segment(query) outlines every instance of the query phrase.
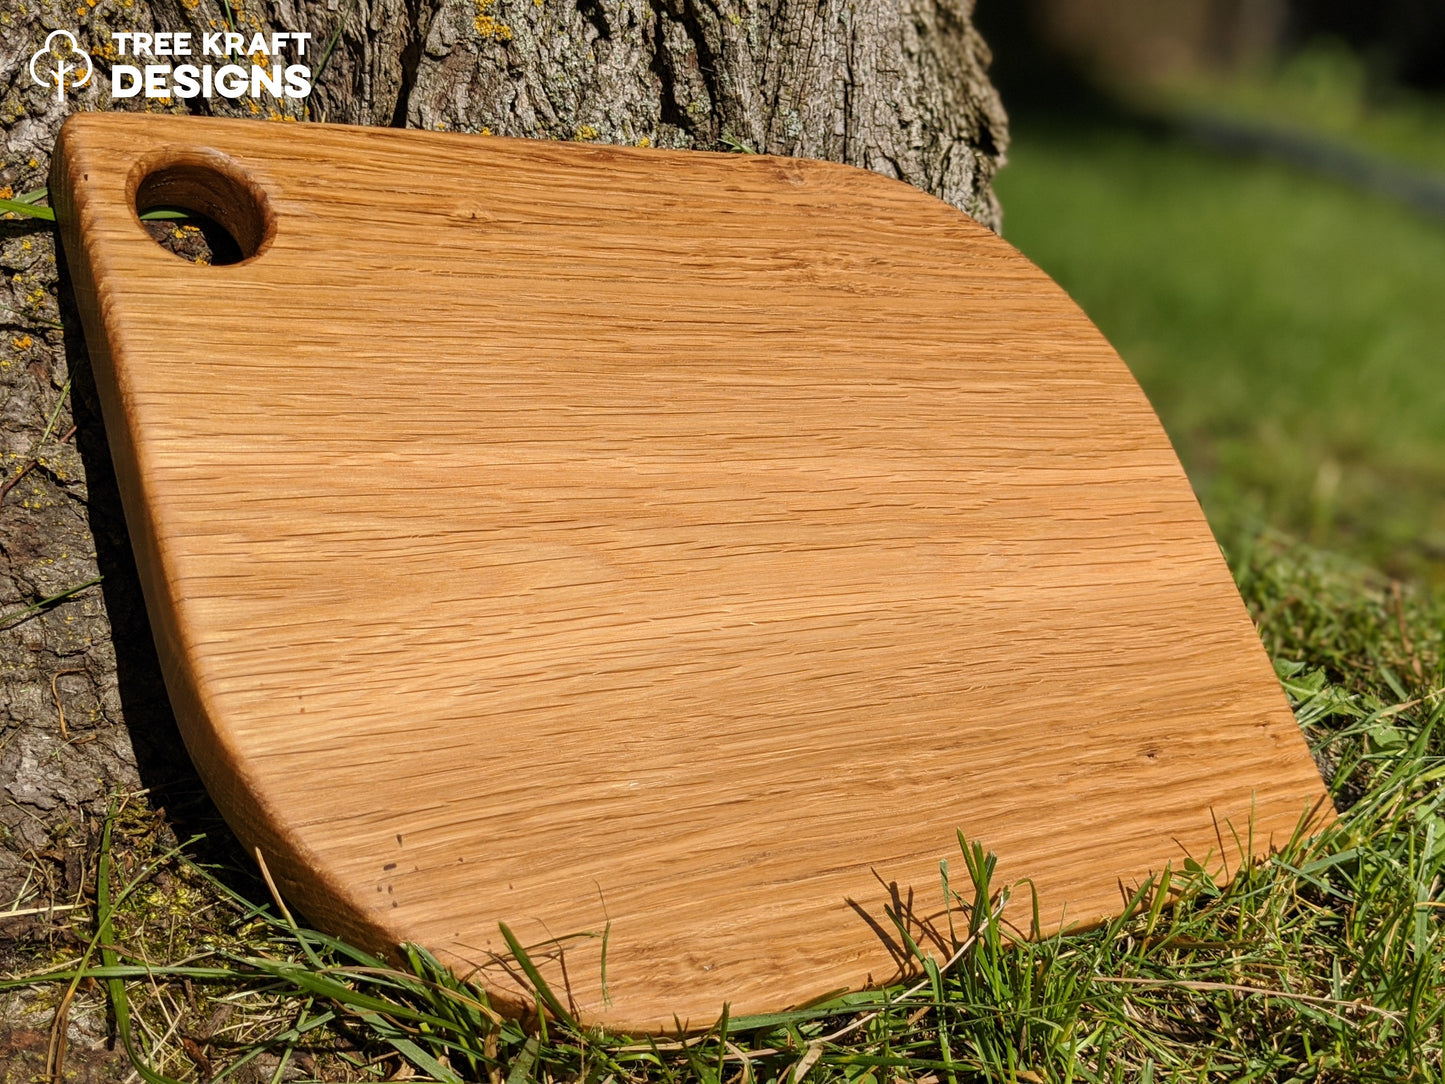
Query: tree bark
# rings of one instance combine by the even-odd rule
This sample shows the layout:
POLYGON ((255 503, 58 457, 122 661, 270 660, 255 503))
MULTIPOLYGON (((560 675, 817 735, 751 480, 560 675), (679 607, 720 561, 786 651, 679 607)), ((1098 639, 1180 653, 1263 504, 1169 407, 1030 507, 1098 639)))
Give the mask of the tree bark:
POLYGON ((988 50, 972 25, 972 0, 663 0, 498 0, 248 0, 225 5, 224 0, 158 0, 94 6, 79 0, 88 14, 77 19, 69 5, 52 11, 22 7, 0 16, 4 68, 10 79, 0 111, 7 149, 4 183, 24 186, 36 181, 66 107, 31 82, 25 63, 51 29, 70 29, 100 62, 92 84, 73 95, 73 108, 110 108, 106 62, 119 60, 109 36, 118 31, 190 30, 194 36, 233 26, 244 33, 305 30, 313 34, 308 60, 322 71, 309 100, 251 104, 246 99, 126 100, 124 106, 402 126, 553 139, 576 139, 690 149, 730 149, 828 159, 867 168, 915 184, 997 229, 1000 215, 990 185, 1008 135, 1003 109, 986 75, 988 50))
MULTIPOLYGON (((686 148, 746 151, 823 158, 861 166, 916 185, 997 229, 1001 215, 990 185, 1007 139, 1006 119, 985 73, 989 52, 972 25, 970 0, 234 0, 5 0, 0 15, 0 196, 43 186, 51 147, 64 114, 75 109, 148 108, 686 148), (113 31, 224 30, 230 20, 244 32, 310 31, 317 86, 306 101, 110 100, 113 31), (53 29, 71 30, 97 61, 91 85, 62 101, 29 78, 28 59, 53 29)), ((0 616, 103 576, 104 580, 39 613, 0 619, 0 906, 32 907, 76 893, 109 795, 144 785, 176 817, 200 793, 169 715, 136 580, 79 328, 46 223, 10 218, 0 223, 0 485, 15 482, 0 498, 0 616)), ((50 934, 39 915, 29 926, 12 919, 0 933, 0 971, 7 962, 3 942, 50 934)))

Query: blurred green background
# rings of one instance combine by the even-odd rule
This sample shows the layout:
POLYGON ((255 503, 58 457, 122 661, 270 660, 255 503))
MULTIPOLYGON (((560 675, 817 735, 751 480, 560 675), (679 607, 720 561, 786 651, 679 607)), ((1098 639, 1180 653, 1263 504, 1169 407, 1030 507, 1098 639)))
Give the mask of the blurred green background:
POLYGON ((1305 0, 980 0, 976 18, 996 57, 993 71, 1011 116, 1009 162, 997 179, 1006 237, 1062 284, 1108 336, 1140 381, 1160 415, 1222 543, 1268 526, 1366 562, 1393 577, 1445 589, 1445 0, 1382 0, 1369 4, 1305 0))

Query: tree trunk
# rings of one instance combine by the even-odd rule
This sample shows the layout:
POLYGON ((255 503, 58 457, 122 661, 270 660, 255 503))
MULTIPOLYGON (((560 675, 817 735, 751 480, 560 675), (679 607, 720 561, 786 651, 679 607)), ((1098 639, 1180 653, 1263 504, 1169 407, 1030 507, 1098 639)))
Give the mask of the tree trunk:
MULTIPOLYGON (((0 115, 4 144, 0 196, 43 186, 55 133, 69 109, 157 108, 669 147, 748 151, 822 158, 858 165, 912 183, 997 228, 1000 214, 990 186, 1006 140, 1006 120, 985 72, 988 51, 971 24, 972 0, 326 0, 322 4, 289 0, 91 0, 9 0, 0 15, 0 115), (109 66, 117 61, 112 32, 226 29, 229 19, 244 31, 311 31, 316 88, 306 101, 110 99, 109 66), (28 60, 54 29, 71 30, 96 59, 95 78, 63 103, 29 78, 28 60)), ((0 615, 0 747, 0 907, 28 883, 22 908, 75 897, 109 794, 144 784, 176 820, 204 804, 169 715, 133 568, 79 327, 56 263, 52 229, 43 222, 10 218, 0 223, 0 387, 0 486, 14 482, 0 498, 0 615), (33 615, 15 612, 103 575, 105 580, 33 615)), ((14 919, 0 933, 0 971, 9 963, 3 942, 24 934, 14 919)), ((29 935, 48 936, 43 918, 36 918, 29 935)))

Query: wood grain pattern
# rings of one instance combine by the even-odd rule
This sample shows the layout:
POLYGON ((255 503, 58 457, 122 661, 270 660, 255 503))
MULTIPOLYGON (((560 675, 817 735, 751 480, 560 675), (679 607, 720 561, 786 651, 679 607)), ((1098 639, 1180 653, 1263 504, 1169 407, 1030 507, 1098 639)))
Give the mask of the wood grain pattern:
POLYGON ((709 1025, 727 1001, 737 1016, 897 977, 883 906, 902 899, 917 933, 941 916, 940 859, 958 861, 956 830, 998 852, 1002 878, 1033 877, 1047 922, 1094 922, 1120 907, 1119 888, 1184 857, 1238 865, 1230 825, 1264 854, 1324 798, 1321 781, 1167 438, 1122 362, 1063 292, 1009 246, 964 216, 902 184, 831 163, 370 130, 105 114, 74 116, 63 130, 52 186, 161 658, 187 744, 219 806, 314 921, 376 947, 411 939, 484 976, 501 1002, 527 1004, 495 960, 502 919, 536 950, 588 1020, 636 1030, 709 1025), (203 203, 257 254, 233 267, 193 267, 152 243, 134 211, 141 199, 203 203), (600 986, 600 937, 607 924, 608 1003, 600 986))

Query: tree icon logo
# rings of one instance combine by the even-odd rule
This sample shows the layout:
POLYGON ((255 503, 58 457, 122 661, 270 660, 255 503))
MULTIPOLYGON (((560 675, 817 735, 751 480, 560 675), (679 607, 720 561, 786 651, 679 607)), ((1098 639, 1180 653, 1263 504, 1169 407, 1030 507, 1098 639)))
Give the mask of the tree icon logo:
POLYGON ((30 60, 29 69, 35 84, 44 86, 55 85, 57 102, 63 102, 67 87, 73 89, 83 86, 90 80, 93 70, 91 58, 79 45, 74 35, 64 30, 55 30, 48 35, 42 48, 35 53, 30 60), (56 37, 63 37, 69 42, 69 48, 63 53, 53 48, 56 37), (66 78, 81 70, 73 61, 77 58, 83 62, 84 75, 79 78, 66 78), (38 69, 43 58, 48 62, 38 69))

